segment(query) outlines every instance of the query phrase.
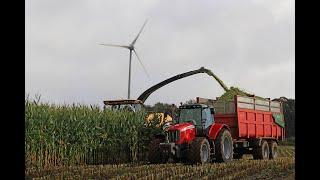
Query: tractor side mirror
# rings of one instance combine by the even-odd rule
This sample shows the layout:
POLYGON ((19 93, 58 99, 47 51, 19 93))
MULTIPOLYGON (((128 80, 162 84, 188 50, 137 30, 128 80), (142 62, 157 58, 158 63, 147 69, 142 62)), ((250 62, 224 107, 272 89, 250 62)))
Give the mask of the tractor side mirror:
POLYGON ((210 110, 211 114, 215 114, 215 109, 214 108, 210 108, 210 110))

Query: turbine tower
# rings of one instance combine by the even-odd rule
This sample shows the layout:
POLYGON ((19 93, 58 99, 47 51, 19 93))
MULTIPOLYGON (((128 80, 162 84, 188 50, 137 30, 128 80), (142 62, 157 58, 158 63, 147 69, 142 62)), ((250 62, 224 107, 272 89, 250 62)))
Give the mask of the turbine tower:
POLYGON ((133 41, 128 45, 124 45, 108 44, 99 44, 102 45, 106 46, 119 47, 129 49, 130 54, 129 59, 129 69, 128 86, 128 99, 130 99, 130 95, 131 79, 131 63, 132 55, 132 51, 134 52, 139 62, 143 68, 148 77, 149 77, 149 75, 147 71, 139 57, 136 51, 134 46, 142 31, 147 22, 147 20, 146 20, 143 25, 139 32, 133 41))

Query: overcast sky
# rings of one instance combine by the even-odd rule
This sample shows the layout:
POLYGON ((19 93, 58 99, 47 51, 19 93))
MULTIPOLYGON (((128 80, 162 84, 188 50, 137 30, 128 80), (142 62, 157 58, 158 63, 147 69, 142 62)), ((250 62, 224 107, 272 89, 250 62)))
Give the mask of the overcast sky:
MULTIPOLYGON (((136 98, 145 90, 151 86, 174 75, 199 68, 203 66, 211 70, 224 81, 227 86, 235 86, 260 96, 274 98, 282 96, 290 98, 295 98, 295 41, 294 0, 192 0, 188 1, 180 0, 85 0, 26 0, 26 51, 25 55, 26 69, 26 95, 42 94, 42 100, 53 103, 69 103, 102 104, 102 100, 127 98, 129 53, 127 49, 100 46, 99 43, 110 43, 128 45, 135 37, 146 19, 148 21, 140 37, 137 41, 135 47, 150 76, 149 80, 134 55, 132 61, 132 74, 131 97, 136 98)), ((214 98, 222 94, 223 90, 215 80, 205 74, 199 74, 178 81, 162 88, 155 92, 147 99, 146 104, 153 104, 157 102, 176 103, 183 102, 197 97, 214 98)))

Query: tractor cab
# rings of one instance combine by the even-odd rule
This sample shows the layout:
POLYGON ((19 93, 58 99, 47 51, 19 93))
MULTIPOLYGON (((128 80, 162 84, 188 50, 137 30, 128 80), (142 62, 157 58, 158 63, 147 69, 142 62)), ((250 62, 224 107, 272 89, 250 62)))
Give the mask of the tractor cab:
POLYGON ((177 121, 176 119, 176 124, 191 123, 195 126, 196 130, 196 135, 201 136, 203 136, 207 134, 210 126, 214 123, 214 115, 213 117, 214 112, 214 108, 203 104, 191 104, 189 105, 183 105, 179 107, 179 113, 177 121))

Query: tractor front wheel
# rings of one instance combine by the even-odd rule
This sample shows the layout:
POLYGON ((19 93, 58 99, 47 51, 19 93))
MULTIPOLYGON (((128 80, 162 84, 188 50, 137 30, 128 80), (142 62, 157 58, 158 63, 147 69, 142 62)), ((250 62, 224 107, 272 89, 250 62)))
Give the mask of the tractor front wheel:
POLYGON ((151 141, 149 145, 149 151, 148 158, 149 162, 153 164, 156 163, 165 163, 168 159, 169 158, 165 156, 162 152, 159 146, 160 143, 164 141, 161 139, 155 139, 151 141))
POLYGON ((210 161, 210 145, 207 139, 203 137, 198 137, 190 143, 190 147, 187 154, 188 159, 193 163, 206 163, 210 161))

